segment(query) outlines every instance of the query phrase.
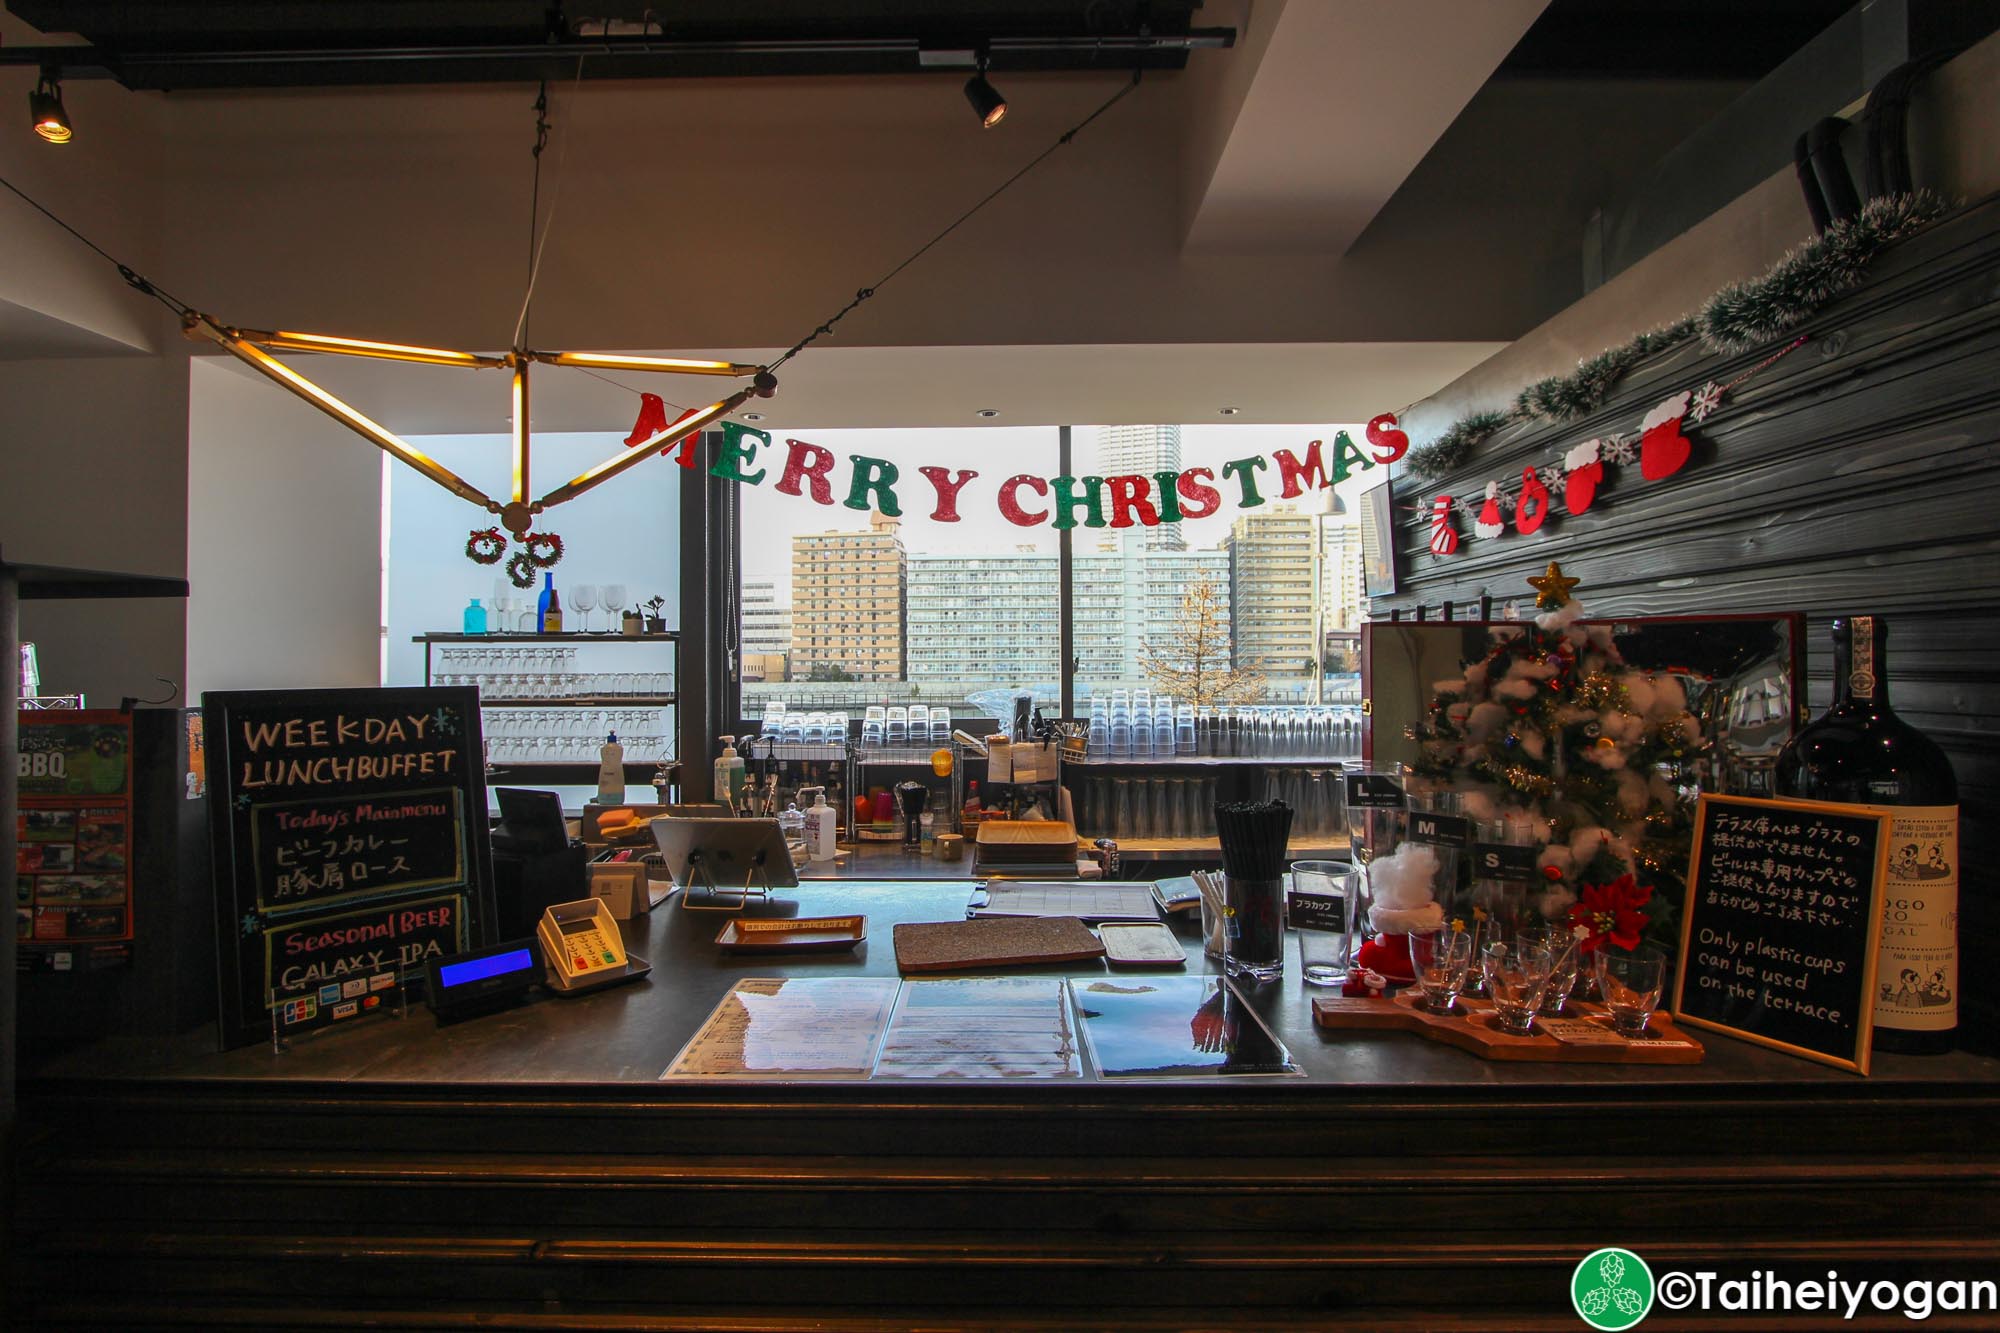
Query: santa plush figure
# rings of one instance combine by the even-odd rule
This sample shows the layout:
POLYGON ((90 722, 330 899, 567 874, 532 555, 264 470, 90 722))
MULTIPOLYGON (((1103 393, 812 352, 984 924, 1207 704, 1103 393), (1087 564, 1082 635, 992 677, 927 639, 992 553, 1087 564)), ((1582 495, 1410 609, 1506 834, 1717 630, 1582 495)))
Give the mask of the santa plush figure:
POLYGON ((1483 539, 1497 538, 1505 530, 1499 505, 1497 480, 1486 483, 1484 502, 1474 523, 1474 534, 1483 539))
POLYGON ((1376 934, 1360 946, 1355 955, 1356 967, 1380 974, 1391 982, 1408 983, 1415 979, 1408 938, 1411 933, 1435 930, 1444 924, 1444 912, 1436 899, 1435 884, 1441 858, 1431 846, 1405 842, 1392 856, 1374 861, 1367 868, 1370 923, 1376 934))

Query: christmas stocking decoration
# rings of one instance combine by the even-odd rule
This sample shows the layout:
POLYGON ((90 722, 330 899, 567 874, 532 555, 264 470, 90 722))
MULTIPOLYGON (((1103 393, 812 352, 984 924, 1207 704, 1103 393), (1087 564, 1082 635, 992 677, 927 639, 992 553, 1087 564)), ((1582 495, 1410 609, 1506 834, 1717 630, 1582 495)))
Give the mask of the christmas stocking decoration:
POLYGON ((1564 455, 1566 471, 1564 500, 1567 512, 1573 516, 1581 515, 1590 508, 1604 475, 1604 467, 1601 458, 1601 440, 1593 439, 1575 446, 1564 455))
POLYGON ((1674 475, 1691 457, 1691 444, 1680 431, 1691 395, 1684 391, 1663 401, 1648 413, 1642 421, 1641 474, 1647 481, 1656 481, 1674 475))
POLYGON ((1504 527, 1498 500, 1498 483, 1489 481, 1486 486, 1484 503, 1474 523, 1474 534, 1483 539, 1496 538, 1502 534, 1504 527))
POLYGON ((1439 496, 1434 500, 1429 545, 1433 554, 1441 557, 1453 554, 1458 548, 1459 536, 1452 524, 1453 496, 1439 496))
POLYGON ((1533 466, 1524 467, 1521 497, 1518 503, 1515 520, 1517 531, 1523 535, 1529 535, 1539 530, 1548 515, 1550 507, 1550 496, 1546 485, 1540 481, 1533 466))

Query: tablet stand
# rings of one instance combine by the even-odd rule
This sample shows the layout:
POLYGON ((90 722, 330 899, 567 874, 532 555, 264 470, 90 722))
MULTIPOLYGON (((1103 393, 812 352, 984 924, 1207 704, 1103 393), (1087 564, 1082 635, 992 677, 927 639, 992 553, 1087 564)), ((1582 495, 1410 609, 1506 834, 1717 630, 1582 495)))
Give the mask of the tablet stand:
POLYGON ((687 863, 688 882, 681 897, 681 907, 694 910, 739 911, 753 901, 773 901, 774 888, 766 871, 764 854, 760 853, 751 862, 741 888, 728 888, 716 883, 701 850, 690 851, 687 863))

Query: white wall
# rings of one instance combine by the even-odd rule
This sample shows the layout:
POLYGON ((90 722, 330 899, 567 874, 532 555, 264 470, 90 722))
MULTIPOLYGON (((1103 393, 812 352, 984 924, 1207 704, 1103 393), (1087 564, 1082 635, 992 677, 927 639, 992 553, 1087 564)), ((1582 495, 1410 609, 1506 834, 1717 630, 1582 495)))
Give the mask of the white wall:
MULTIPOLYGON (((424 652, 411 638, 425 632, 457 632, 468 600, 477 595, 487 607, 502 566, 478 566, 463 554, 469 532, 494 525, 493 519, 403 465, 390 470, 390 531, 387 684, 421 684, 424 652)), ((535 530, 555 532, 565 540, 565 556, 552 571, 559 592, 583 583, 623 583, 632 603, 663 595, 669 627, 679 627, 679 507, 683 470, 674 459, 655 458, 538 517, 535 530)), ((510 447, 508 436, 416 436, 410 443, 490 494, 505 495, 509 483, 510 447)), ((534 435, 532 457, 535 493, 543 493, 622 449, 622 433, 534 435)), ((650 648, 591 649, 588 663, 579 656, 579 670, 656 669, 650 648)), ((567 598, 566 627, 581 628, 581 615, 567 598)), ((607 623, 601 609, 594 614, 597 628, 607 623)))
POLYGON ((188 419, 188 683, 191 700, 205 690, 370 685, 379 681, 381 451, 229 358, 203 358, 192 362, 188 419))

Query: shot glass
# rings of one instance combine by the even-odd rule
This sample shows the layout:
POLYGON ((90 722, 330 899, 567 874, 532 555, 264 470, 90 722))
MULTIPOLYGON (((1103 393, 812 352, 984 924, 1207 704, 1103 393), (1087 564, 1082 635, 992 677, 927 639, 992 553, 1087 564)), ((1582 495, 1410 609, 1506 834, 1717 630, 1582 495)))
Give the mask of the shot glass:
POLYGON ((1644 949, 1628 954, 1601 947, 1595 955, 1594 964, 1600 992, 1612 1018, 1614 1028, 1622 1036, 1635 1039, 1643 1035, 1661 996, 1664 978, 1665 958, 1658 950, 1644 949))
POLYGON ((1464 987, 1473 957, 1473 935, 1469 931, 1453 929, 1447 926, 1431 931, 1412 933, 1409 938, 1413 968, 1422 992, 1424 1008, 1433 1014, 1447 1014, 1453 1012, 1464 987))
POLYGON ((1488 944, 1483 954, 1482 967, 1489 996, 1494 1006, 1498 1026, 1504 1031, 1518 1035, 1529 1035, 1547 989, 1550 972, 1548 948, 1517 939, 1513 942, 1488 944))
POLYGON ((1291 886, 1287 901, 1287 922, 1297 939, 1303 982, 1315 986, 1340 986, 1347 981, 1351 964, 1353 943, 1360 913, 1358 879, 1344 862, 1302 861, 1291 864, 1291 886))

